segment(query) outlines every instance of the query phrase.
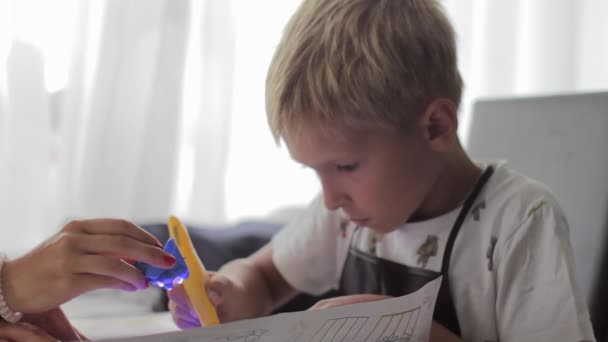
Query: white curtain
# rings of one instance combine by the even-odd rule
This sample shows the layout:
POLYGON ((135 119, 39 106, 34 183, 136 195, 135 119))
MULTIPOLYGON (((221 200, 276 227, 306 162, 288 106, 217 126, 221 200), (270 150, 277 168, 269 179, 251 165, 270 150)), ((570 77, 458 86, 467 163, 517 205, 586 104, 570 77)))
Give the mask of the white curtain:
POLYGON ((13 253, 20 252, 57 230, 68 218, 109 216, 143 220, 165 219, 173 209, 177 164, 186 50, 191 12, 189 1, 152 0, 140 1, 2 1, 3 24, 9 33, 2 37, 2 85, 2 127, 0 214, 3 218, 1 249, 13 253), (69 54, 63 57, 67 62, 64 84, 57 89, 49 89, 47 80, 53 73, 53 51, 67 46, 44 46, 43 40, 66 42, 58 33, 70 36, 69 54), (58 32, 52 28, 64 21, 72 21, 67 32, 58 32))
POLYGON ((49 181, 49 162, 52 139, 51 128, 50 99, 46 91, 43 65, 45 56, 40 49, 30 30, 22 26, 34 23, 36 18, 29 18, 23 22, 16 22, 14 15, 19 12, 13 2, 1 1, 0 6, 0 216, 2 220, 0 240, 2 244, 1 248, 9 253, 19 250, 30 241, 36 241, 48 232, 47 222, 51 219, 51 208, 53 204, 49 181))
MULTIPOLYGON (((299 4, 299 0, 200 0, 0 0, 0 228, 0 250, 17 254, 56 231, 68 218, 109 216, 127 218, 142 222, 164 221, 169 214, 176 213, 186 221, 196 223, 221 223, 266 215, 280 208, 303 205, 320 189, 313 174, 290 161, 285 149, 276 147, 268 131, 264 111, 264 79, 268 64, 286 21, 299 4)), ((467 114, 471 101, 477 97, 584 91, 608 89, 608 20, 608 2, 596 0, 442 0, 458 34, 460 65, 466 84, 461 136, 466 140, 467 114)))
POLYGON ((499 97, 517 95, 532 95, 604 90, 608 89, 608 24, 606 18, 608 11, 608 1, 599 0, 442 0, 458 35, 459 65, 466 84, 462 115, 461 136, 466 143, 469 107, 474 99, 481 97, 499 97))
POLYGON ((189 16, 189 2, 164 0, 136 2, 114 0, 105 2, 80 2, 81 9, 86 12, 77 30, 78 34, 74 51, 82 56, 74 59, 67 86, 61 94, 62 107, 60 121, 61 157, 58 175, 65 199, 61 212, 77 217, 115 216, 136 219, 153 218, 150 213, 164 218, 171 209, 179 132, 180 112, 189 16), (101 24, 94 21, 94 17, 101 17, 101 24), (87 46, 92 39, 98 46, 87 46))

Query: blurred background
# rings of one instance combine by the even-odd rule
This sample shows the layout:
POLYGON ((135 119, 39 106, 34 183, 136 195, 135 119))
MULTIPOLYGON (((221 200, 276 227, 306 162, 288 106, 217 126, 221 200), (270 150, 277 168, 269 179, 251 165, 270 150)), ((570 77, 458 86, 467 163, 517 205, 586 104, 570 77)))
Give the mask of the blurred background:
MULTIPOLYGON (((266 125, 264 102, 264 81, 267 68, 286 21, 299 5, 299 0, 53 0, 0 0, 0 218, 0 249, 11 255, 22 253, 55 232, 71 218, 120 217, 140 222, 164 222, 169 214, 176 214, 186 222, 197 224, 225 224, 251 218, 266 218, 306 204, 320 189, 314 174, 291 161, 285 149, 276 146, 266 125)), ((467 142, 471 102, 480 97, 551 94, 608 89, 608 1, 599 0, 443 0, 446 10, 457 31, 460 69, 467 85, 461 112, 461 138, 467 142)))

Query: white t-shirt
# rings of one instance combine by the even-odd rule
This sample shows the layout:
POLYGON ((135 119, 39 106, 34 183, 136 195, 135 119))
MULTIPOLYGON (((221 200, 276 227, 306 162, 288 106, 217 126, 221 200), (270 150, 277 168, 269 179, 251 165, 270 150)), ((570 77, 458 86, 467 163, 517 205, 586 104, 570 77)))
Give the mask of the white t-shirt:
MULTIPOLYGON (((568 225, 562 210, 553 195, 542 185, 509 169, 504 163, 494 163, 495 171, 477 198, 462 226, 453 248, 449 273, 450 288, 460 326, 462 336, 465 341, 594 341, 589 315, 575 275, 568 225)), ((440 271, 446 241, 461 208, 423 222, 407 223, 393 232, 382 235, 365 228, 355 239, 351 239, 355 227, 341 211, 328 211, 324 206, 319 196, 302 215, 274 236, 272 244, 274 263, 286 280, 297 289, 314 295, 338 288, 343 267, 351 241, 361 251, 405 265, 440 271)))

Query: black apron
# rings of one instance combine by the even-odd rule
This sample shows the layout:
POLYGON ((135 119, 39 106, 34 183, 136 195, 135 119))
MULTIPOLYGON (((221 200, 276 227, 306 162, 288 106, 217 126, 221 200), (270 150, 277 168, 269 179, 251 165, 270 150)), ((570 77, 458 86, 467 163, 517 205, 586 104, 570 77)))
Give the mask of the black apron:
MULTIPOLYGON (((460 336, 460 329, 453 301, 450 292, 449 279, 448 275, 451 255, 454 243, 464 220, 468 214, 482 188, 487 182, 494 170, 492 166, 488 166, 465 201, 449 235, 446 245, 442 262, 441 272, 437 272, 420 268, 403 265, 362 252, 352 245, 352 240, 341 276, 339 293, 345 295, 370 293, 387 295, 395 297, 409 294, 416 291, 426 284, 442 275, 444 275, 437 299, 433 318, 454 333, 460 336)), ((354 237, 359 227, 352 233, 354 237)))

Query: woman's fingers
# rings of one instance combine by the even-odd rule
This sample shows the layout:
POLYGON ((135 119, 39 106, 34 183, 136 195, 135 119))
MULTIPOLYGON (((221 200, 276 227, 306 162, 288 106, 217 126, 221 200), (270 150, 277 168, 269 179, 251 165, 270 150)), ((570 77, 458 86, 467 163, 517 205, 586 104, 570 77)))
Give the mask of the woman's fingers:
POLYGON ((135 289, 143 289, 148 287, 148 283, 141 271, 130 264, 122 260, 105 256, 92 254, 83 254, 73 261, 73 270, 75 281, 79 281, 79 287, 84 287, 86 291, 91 290, 89 287, 97 282, 101 282, 94 288, 100 288, 106 286, 113 287, 119 281, 129 284, 135 289), (91 275, 103 276, 104 277, 115 278, 114 282, 108 282, 105 278, 95 277, 91 277, 91 275))
POLYGON ((34 314, 23 315, 22 322, 30 323, 43 330, 48 334, 62 341, 71 341, 87 339, 72 326, 67 317, 60 307, 57 307, 46 312, 34 314))
POLYGON ((67 232, 82 233, 97 235, 125 235, 146 244, 155 245, 162 248, 162 244, 151 234, 140 227, 128 221, 119 219, 90 219, 92 220, 74 221, 67 224, 63 230, 67 232))
POLYGON ((79 290, 77 295, 103 288, 122 290, 131 292, 136 291, 143 288, 147 288, 148 286, 147 282, 143 285, 139 287, 131 285, 132 283, 123 281, 119 279, 113 277, 94 274, 81 274, 76 276, 75 282, 78 282, 79 290))
POLYGON ((163 268, 169 268, 173 266, 176 261, 174 257, 159 247, 148 244, 124 235, 108 235, 104 234, 98 235, 88 235, 80 234, 75 237, 75 247, 84 252, 91 254, 99 254, 110 255, 129 260, 135 260, 163 268))
POLYGON ((172 267, 175 263, 175 258, 170 254, 163 250, 159 241, 153 236, 141 228, 127 221, 110 219, 95 219, 97 220, 79 221, 74 221, 69 223, 57 239, 67 245, 68 249, 72 247, 90 254, 99 254, 110 255, 131 260, 140 261, 157 267, 166 268, 172 267))
POLYGON ((0 322, 0 338, 7 341, 22 342, 50 342, 48 341, 56 342, 57 340, 48 334, 40 328, 29 323, 21 322, 14 324, 9 323, 5 322, 0 322))

